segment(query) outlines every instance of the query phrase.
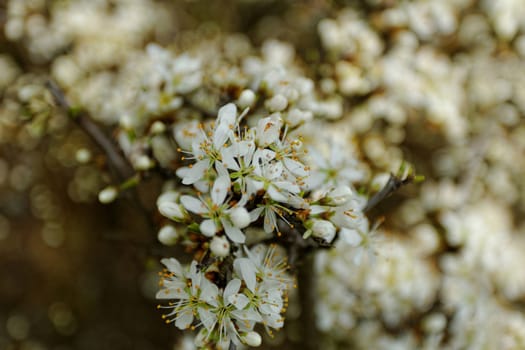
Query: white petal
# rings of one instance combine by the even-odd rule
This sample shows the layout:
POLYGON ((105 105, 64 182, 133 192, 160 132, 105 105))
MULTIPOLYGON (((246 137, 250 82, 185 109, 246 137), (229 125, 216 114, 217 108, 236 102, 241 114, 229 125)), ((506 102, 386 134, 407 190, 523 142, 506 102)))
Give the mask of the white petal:
POLYGON ((249 299, 244 294, 238 293, 237 294, 231 295, 228 300, 228 302, 232 304, 239 310, 240 310, 244 309, 249 302, 249 299))
POLYGON ((218 150, 224 147, 225 144, 232 131, 227 125, 221 124, 217 126, 213 135, 213 146, 218 150))
POLYGON ((294 175, 304 177, 308 175, 308 171, 306 171, 305 166, 301 163, 298 161, 288 158, 284 158, 284 164, 287 169, 294 175))
POLYGON ((180 199, 181 203, 187 210, 196 214, 203 214, 208 212, 208 209, 204 203, 200 200, 194 197, 187 195, 182 195, 180 199))
POLYGON ((249 320, 257 322, 261 322, 263 321, 261 315, 254 308, 250 308, 246 310, 234 310, 231 312, 233 316, 237 319, 244 320, 249 320))
POLYGON ((190 326, 193 321, 193 314, 191 310, 184 310, 184 311, 178 314, 177 317, 175 324, 176 327, 182 330, 186 329, 190 326))
POLYGON ((277 219, 275 213, 271 210, 267 210, 265 211, 264 224, 264 231, 267 233, 272 233, 277 227, 277 219))
POLYGON ((275 181, 272 184, 280 189, 285 190, 292 193, 299 193, 300 191, 300 189, 298 185, 288 181, 275 181))
POLYGON ((201 280, 202 284, 202 288, 201 292, 200 299, 213 306, 217 306, 217 297, 219 293, 219 290, 217 286, 206 278, 205 278, 201 280))
POLYGON ((225 176, 220 176, 215 180, 211 193, 211 197, 214 204, 221 205, 223 204, 230 187, 231 183, 230 177, 227 175, 225 176))
POLYGON ((208 159, 203 159, 205 160, 201 160, 196 163, 192 165, 192 167, 187 170, 185 170, 184 174, 184 178, 182 179, 182 183, 186 185, 192 184, 198 181, 204 177, 206 172, 209 168, 210 162, 208 159))
POLYGON ((184 291, 185 286, 186 286, 184 282, 176 282, 172 281, 169 288, 165 288, 161 290, 159 290, 156 294, 156 298, 159 299, 186 299, 188 298, 188 294, 184 291))
POLYGON ((264 209, 264 207, 259 207, 254 209, 249 213, 250 217, 250 221, 253 222, 257 220, 261 214, 264 209))
POLYGON ((237 114, 237 109, 236 105, 232 103, 229 103, 224 106, 220 108, 218 112, 217 123, 222 125, 223 124, 228 125, 226 126, 234 125, 237 114))
POLYGON ((241 258, 240 268, 242 277, 245 282, 247 286, 252 292, 255 290, 256 280, 256 268, 252 261, 248 259, 244 258, 241 258))
POLYGON ((179 278, 184 276, 182 267, 180 263, 174 258, 165 258, 161 260, 162 264, 167 267, 169 271, 175 274, 175 276, 179 277, 179 278))
POLYGON ((236 243, 244 243, 245 241, 245 236, 243 232, 238 228, 230 224, 228 220, 226 220, 222 219, 221 222, 224 228, 226 234, 228 238, 232 241, 236 243))
POLYGON ((241 284, 241 280, 237 278, 233 278, 227 285, 224 290, 223 294, 223 298, 227 301, 229 302, 229 298, 235 294, 237 294, 240 288, 241 284))
POLYGON ((215 164, 215 168, 219 177, 222 176, 229 176, 229 172, 228 171, 223 163, 224 162, 216 161, 215 164))
POLYGON ((283 191, 281 191, 277 188, 273 186, 270 186, 267 192, 271 199, 283 203, 287 203, 288 201, 289 196, 289 192, 283 191))
POLYGON ((234 146, 229 146, 231 147, 223 148, 221 151, 222 162, 228 169, 232 169, 233 170, 238 171, 240 168, 236 160, 235 159, 235 155, 234 146))
POLYGON ((346 243, 350 245, 355 247, 359 245, 361 243, 362 239, 361 235, 359 234, 357 230, 345 228, 342 228, 339 233, 340 237, 341 240, 346 243))
POLYGON ((202 307, 201 307, 199 308, 198 309, 199 317, 204 326, 208 332, 212 331, 215 326, 217 319, 216 314, 209 310, 202 307))

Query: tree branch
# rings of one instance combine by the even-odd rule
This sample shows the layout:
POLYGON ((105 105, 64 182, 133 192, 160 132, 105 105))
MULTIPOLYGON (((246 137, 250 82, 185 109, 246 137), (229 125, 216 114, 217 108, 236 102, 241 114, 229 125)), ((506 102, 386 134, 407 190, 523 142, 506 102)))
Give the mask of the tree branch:
POLYGON ((109 165, 120 181, 123 182, 134 175, 134 170, 124 157, 121 154, 116 146, 112 141, 101 129, 85 112, 74 109, 67 100, 63 92, 55 82, 48 80, 46 86, 53 96, 58 106, 63 109, 80 128, 84 130, 95 143, 107 156, 109 165))
POLYGON ((415 181, 419 181, 420 177, 417 176, 410 172, 406 177, 402 178, 398 175, 391 174, 387 182, 383 188, 369 199, 363 211, 364 213, 368 212, 377 205, 396 191, 402 187, 415 181))

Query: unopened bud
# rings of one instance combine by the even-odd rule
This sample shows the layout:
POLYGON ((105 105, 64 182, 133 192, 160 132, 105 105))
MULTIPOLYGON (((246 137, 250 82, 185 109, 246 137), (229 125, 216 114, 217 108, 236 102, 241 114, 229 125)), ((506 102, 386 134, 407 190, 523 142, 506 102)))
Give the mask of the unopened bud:
POLYGON ((265 106, 272 112, 279 112, 285 110, 288 105, 288 101, 283 95, 279 94, 277 94, 270 99, 266 101, 265 106))
POLYGON ((107 204, 113 202, 116 198, 118 194, 118 192, 116 188, 112 186, 109 186, 100 191, 98 195, 98 198, 101 203, 107 204))
POLYGON ((161 201, 158 205, 158 209, 161 214, 166 217, 170 219, 179 220, 181 220, 185 218, 185 213, 179 204, 173 202, 165 201, 161 201))
POLYGON ((311 228, 312 232, 312 235, 315 237, 320 238, 329 243, 332 242, 335 237, 336 229, 334 225, 329 221, 325 220, 313 220, 313 224, 311 228))
POLYGON ((262 339, 258 332, 252 331, 246 334, 244 338, 244 342, 248 345, 253 347, 257 347, 261 345, 262 341, 262 339))
POLYGON ((247 227, 250 223, 250 216, 246 208, 242 207, 238 207, 233 209, 230 211, 230 218, 233 224, 237 227, 242 229, 243 228, 247 227))
POLYGON ((237 102, 240 108, 252 107, 255 102, 256 97, 255 93, 251 90, 247 89, 242 91, 239 97, 237 102))
POLYGON ((226 257, 230 252, 230 245, 228 241, 225 237, 214 236, 210 243, 210 249, 213 254, 218 257, 226 257))
POLYGON ((347 202, 351 197, 353 193, 352 192, 351 188, 348 186, 343 185, 337 187, 328 193, 328 197, 333 204, 337 205, 341 205, 347 202))
POLYGON ((179 236, 178 232, 177 232, 176 228, 171 225, 166 225, 159 230, 158 235, 158 240, 163 244, 169 246, 176 244, 178 240, 179 236))

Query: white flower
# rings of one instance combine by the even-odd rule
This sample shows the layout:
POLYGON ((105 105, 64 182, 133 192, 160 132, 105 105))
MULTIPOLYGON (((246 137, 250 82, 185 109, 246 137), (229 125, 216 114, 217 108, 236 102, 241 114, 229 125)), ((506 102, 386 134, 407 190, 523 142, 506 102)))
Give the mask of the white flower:
POLYGON ((346 185, 341 185, 328 192, 328 193, 326 197, 329 201, 331 205, 332 204, 338 206, 345 204, 350 198, 352 198, 353 193, 350 187, 346 185))
POLYGON ((239 331, 252 331, 254 324, 253 322, 233 322, 238 319, 244 320, 240 312, 248 303, 248 299, 244 294, 240 292, 241 282, 239 279, 235 278, 228 282, 221 295, 220 291, 216 289, 209 295, 208 302, 211 307, 199 309, 199 316, 202 323, 206 329, 208 334, 214 332, 218 332, 219 341, 229 345, 230 340, 239 345, 243 339, 239 331))
POLYGON ((281 117, 279 113, 275 113, 265 118, 260 119, 257 125, 256 134, 256 141, 259 147, 266 147, 278 140, 280 135, 281 128, 283 123, 281 117))
MULTIPOLYGON (((287 272, 289 267, 287 261, 287 256, 283 249, 274 244, 268 246, 263 244, 259 244, 250 249, 245 247, 244 251, 250 262, 242 269, 240 269, 242 276, 246 276, 246 279, 251 281, 253 277, 249 275, 254 275, 266 283, 273 284, 278 286, 284 289, 291 281, 291 280, 287 272)), ((242 265, 243 260, 239 260, 238 267, 242 265)))
POLYGON ((234 267, 235 271, 244 281, 248 289, 245 293, 248 299, 247 306, 244 310, 241 317, 258 322, 263 322, 269 334, 272 334, 268 327, 278 329, 283 326, 284 319, 282 315, 284 308, 283 296, 286 292, 290 280, 283 271, 286 269, 286 261, 274 254, 276 251, 274 245, 269 248, 263 245, 259 245, 252 251, 245 249, 249 258, 237 258, 234 262, 234 267))
MULTIPOLYGON (((210 194, 210 198, 204 199, 198 199, 192 196, 187 195, 181 196, 181 203, 190 212, 200 215, 205 218, 200 225, 201 232, 208 237, 212 236, 222 228, 230 240, 236 243, 244 243, 245 237, 242 231, 232 222, 231 213, 235 207, 232 208, 226 199, 231 184, 229 175, 223 175, 216 179, 210 194)), ((242 202, 237 204, 242 206, 242 202)))
POLYGON ((292 108, 294 109, 289 110, 288 114, 286 115, 285 120, 290 126, 295 127, 309 121, 313 119, 313 113, 310 111, 305 110, 301 110, 297 108, 292 108))
POLYGON ((231 102, 219 109, 217 120, 210 137, 206 133, 200 125, 200 131, 192 141, 191 151, 187 152, 189 154, 183 159, 194 159, 197 161, 187 167, 182 167, 177 170, 176 174, 182 178, 182 183, 186 185, 194 184, 204 178, 208 171, 212 169, 214 165, 218 175, 222 175, 226 170, 225 166, 221 163, 222 157, 221 153, 223 148, 227 147, 226 142, 229 140, 234 140, 235 135, 234 131, 237 124, 236 120, 237 112, 236 106, 231 102))
POLYGON ((175 322, 175 326, 180 329, 187 329, 192 324, 195 314, 206 308, 206 304, 217 294, 218 287, 203 276, 205 275, 197 269, 197 262, 193 261, 190 267, 189 271, 185 271, 175 258, 160 260, 167 268, 162 276, 161 285, 162 289, 157 293, 156 298, 158 299, 179 300, 176 302, 172 303, 167 306, 159 306, 159 308, 173 309, 168 314, 162 315, 167 323, 175 322))
POLYGON ((347 147, 330 139, 326 145, 328 148, 326 154, 313 147, 309 148, 309 152, 312 170, 306 181, 310 189, 326 188, 326 187, 352 184, 352 183, 363 180, 364 176, 364 172, 359 166, 357 159, 348 151, 342 151, 347 147))
POLYGON ((360 265, 365 252, 370 262, 374 262, 374 251, 377 241, 381 239, 377 236, 377 228, 380 223, 376 223, 370 231, 368 223, 365 217, 355 228, 342 227, 339 233, 339 239, 343 244, 347 244, 357 249, 353 260, 356 265, 360 265))

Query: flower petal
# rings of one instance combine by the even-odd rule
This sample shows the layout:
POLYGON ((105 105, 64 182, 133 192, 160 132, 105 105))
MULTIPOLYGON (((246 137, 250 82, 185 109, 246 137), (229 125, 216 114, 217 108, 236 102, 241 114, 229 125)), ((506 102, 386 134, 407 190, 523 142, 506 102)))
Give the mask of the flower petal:
POLYGON ((355 247, 359 245, 361 243, 362 239, 362 238, 358 231, 353 229, 346 228, 342 228, 339 233, 340 237, 341 240, 346 243, 350 245, 355 247))
POLYGON ((192 196, 187 195, 183 195, 180 199, 181 204, 189 211, 194 213, 197 214, 203 214, 208 212, 208 209, 206 205, 200 200, 192 196))
POLYGON ((249 299, 244 294, 238 293, 237 294, 231 295, 228 300, 228 302, 232 304, 239 310, 240 310, 244 309, 249 302, 249 299))
POLYGON ((229 298, 235 294, 237 294, 240 288, 241 284, 241 280, 237 278, 234 278, 227 284, 224 290, 223 295, 224 300, 226 300, 229 304, 229 298))
POLYGON ((193 314, 191 310, 190 309, 186 309, 177 314, 177 318, 175 324, 176 327, 182 330, 189 328, 189 327, 193 321, 193 314))
POLYGON ((183 270, 181 265, 176 258, 163 258, 161 261, 162 264, 167 267, 169 271, 175 274, 175 276, 179 277, 179 278, 184 276, 183 270))
POLYGON ((256 267, 253 262, 249 259, 245 258, 239 258, 235 260, 235 264, 240 273, 248 288, 253 292, 255 291, 256 279, 256 267))
POLYGON ((200 307, 198 310, 200 320, 208 332, 211 332, 215 326, 217 322, 217 319, 216 314, 209 310, 205 308, 200 307))
POLYGON ((183 176, 182 183, 188 185, 192 184, 198 181, 203 178, 210 165, 210 161, 208 159, 204 159, 197 162, 190 167, 182 173, 184 177, 183 176))
POLYGON ((244 243, 245 241, 245 236, 243 232, 238 228, 232 225, 229 221, 225 219, 221 219, 221 222, 228 238, 232 241, 236 243, 244 243))
POLYGON ((216 179, 211 192, 211 197, 214 204, 219 205, 219 206, 223 204, 227 194, 228 194, 231 183, 230 177, 227 175, 223 176, 220 176, 216 179))

